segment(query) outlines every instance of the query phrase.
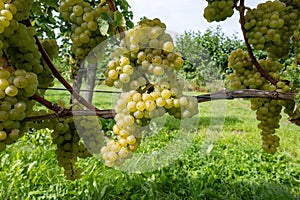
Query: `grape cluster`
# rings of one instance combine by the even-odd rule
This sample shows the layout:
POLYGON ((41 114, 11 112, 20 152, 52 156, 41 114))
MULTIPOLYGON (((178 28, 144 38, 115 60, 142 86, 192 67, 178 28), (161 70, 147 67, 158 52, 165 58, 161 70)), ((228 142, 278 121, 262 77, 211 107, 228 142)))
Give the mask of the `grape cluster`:
POLYGON ((233 11, 234 5, 234 0, 207 0, 208 4, 206 8, 204 10, 204 18, 209 22, 210 22, 217 21, 215 22, 223 21, 228 18, 232 16, 234 13, 234 9, 233 11))
POLYGON ((287 55, 290 49, 290 39, 294 32, 297 28, 299 21, 299 11, 291 6, 288 6, 284 3, 280 1, 267 1, 267 2, 258 4, 257 8, 248 10, 245 16, 245 26, 244 26, 247 31, 246 35, 248 39, 250 44, 252 44, 255 49, 260 50, 265 50, 269 53, 269 57, 276 58, 281 58, 287 55))
POLYGON ((290 90, 290 86, 285 84, 284 82, 280 80, 280 76, 279 71, 282 69, 283 65, 277 61, 273 61, 273 60, 269 58, 265 60, 258 60, 258 62, 265 71, 276 81, 278 81, 277 85, 273 85, 268 82, 261 74, 257 69, 255 65, 253 65, 247 52, 245 52, 241 49, 236 49, 238 50, 232 51, 228 59, 228 66, 233 69, 233 73, 229 74, 228 77, 231 83, 231 87, 234 89, 261 89, 265 90, 283 92, 287 92, 290 90))
POLYGON ((234 89, 247 89, 245 88, 255 89, 262 86, 265 81, 263 77, 261 77, 261 75, 251 61, 249 55, 241 49, 237 49, 237 50, 231 52, 231 53, 228 59, 228 66, 233 69, 233 73, 229 74, 228 77, 231 83, 231 87, 234 89))
MULTIPOLYGON (((11 4, 5 4, 5 7, 15 14, 9 25, 0 36, 2 43, 2 48, 5 54, 12 64, 16 69, 23 69, 28 72, 32 72, 38 75, 39 87, 49 87, 53 85, 53 79, 54 79, 50 70, 46 63, 44 62, 36 44, 35 35, 36 37, 36 30, 32 27, 28 27, 24 24, 23 20, 28 19, 33 0, 26 1, 24 0, 15 0, 13 1, 5 1, 7 2, 11 2, 11 4)), ((53 48, 54 51, 57 48, 53 48)))
POLYGON ((155 86, 153 92, 148 91, 143 93, 140 93, 134 90, 122 93, 117 101, 115 108, 116 114, 115 119, 116 123, 113 128, 113 131, 116 136, 116 140, 114 139, 109 140, 106 145, 101 150, 102 155, 106 165, 109 166, 119 165, 123 163, 125 159, 130 158, 139 145, 139 140, 143 137, 142 133, 150 127, 148 126, 152 119, 160 117, 167 113, 179 119, 186 119, 191 117, 198 113, 198 103, 196 99, 192 97, 188 97, 183 95, 176 85, 170 84, 167 82, 161 82, 160 84, 155 86))
POLYGON ((152 75, 160 77, 172 70, 178 70, 183 66, 184 62, 182 56, 178 53, 173 52, 174 46, 172 38, 169 34, 165 32, 165 24, 156 18, 152 20, 146 19, 140 22, 140 24, 127 32, 126 31, 125 37, 121 42, 122 46, 114 51, 111 55, 112 59, 108 64, 105 73, 105 83, 109 86, 113 86, 117 88, 123 88, 123 91, 136 90, 147 83, 142 74, 146 72, 152 75))
POLYGON ((57 148, 55 152, 59 166, 64 168, 64 173, 67 179, 74 180, 80 178, 82 170, 81 168, 75 168, 75 164, 78 158, 85 158, 91 156, 91 155, 84 145, 80 142, 80 138, 78 134, 72 118, 66 119, 54 119, 52 123, 54 124, 53 131, 51 135, 53 143, 56 144, 57 148))
POLYGON ((50 69, 44 61, 43 62, 42 56, 38 49, 35 38, 36 32, 33 27, 27 27, 23 24, 15 20, 12 20, 15 23, 11 23, 5 30, 2 34, 3 38, 3 48, 5 51, 8 58, 16 69, 23 69, 28 72, 32 72, 38 75, 39 87, 48 87, 53 86, 53 81, 54 79, 50 69))
POLYGON ((30 115, 32 110, 33 105, 33 101, 29 100, 29 97, 36 93, 37 87, 37 77, 34 73, 28 72, 24 70, 16 70, 11 73, 8 69, 13 70, 12 66, 4 69, 0 69, 0 128, 1 136, 0 143, 1 148, 0 150, 4 150, 7 144, 10 144, 14 142, 23 135, 26 129, 25 125, 24 118, 30 115))
POLYGON ((30 14, 30 11, 32 7, 34 0, 12 0, 12 3, 11 3, 16 9, 16 14, 14 14, 14 19, 18 21, 22 21, 28 19, 30 14))
POLYGON ((45 39, 41 41, 41 43, 43 47, 46 51, 48 55, 51 59, 56 58, 58 57, 59 51, 59 47, 56 40, 54 39, 45 39))
POLYGON ((105 73, 106 78, 105 83, 109 86, 113 86, 117 88, 121 88, 123 92, 121 93, 114 109, 116 113, 115 119, 116 123, 113 128, 115 137, 109 140, 106 145, 101 150, 102 156, 107 166, 116 166, 122 164, 126 159, 131 158, 132 154, 137 148, 143 135, 143 132, 149 130, 149 126, 152 119, 160 117, 167 113, 179 119, 187 119, 192 117, 198 113, 198 103, 196 98, 186 96, 183 94, 184 86, 184 81, 177 77, 176 71, 182 67, 184 62, 182 56, 178 53, 174 52, 174 44, 171 36, 165 32, 166 26, 158 19, 144 19, 134 28, 126 33, 121 42, 121 46, 116 48, 111 55, 111 59, 108 63, 105 73))
MULTIPOLYGON (((282 64, 269 58, 265 60, 258 60, 258 62, 265 71, 276 81, 277 81, 276 85, 273 85, 266 80, 260 73, 250 60, 249 55, 241 49, 237 49, 231 53, 228 59, 229 63, 229 67, 233 69, 233 73, 229 74, 228 78, 231 82, 231 87, 234 89, 258 89, 281 92, 288 92, 291 90, 291 86, 287 83, 281 80, 279 72, 282 68, 282 64)), ((260 123, 258 124, 258 128, 261 129, 261 133, 263 142, 262 146, 265 151, 269 153, 274 153, 279 145, 279 137, 275 135, 275 131, 279 126, 279 121, 281 118, 281 111, 284 104, 282 100, 273 100, 267 99, 255 98, 251 100, 251 109, 256 111, 257 119, 260 123)))
POLYGON ((279 128, 279 122, 281 118, 281 113, 280 115, 282 108, 281 101, 275 100, 266 99, 254 98, 256 99, 251 99, 251 108, 252 110, 256 110, 256 119, 261 122, 258 124, 258 128, 261 129, 262 142, 262 146, 265 152, 270 153, 275 153, 279 144, 280 138, 276 135, 275 134, 275 130, 279 128))
MULTIPOLYGON (((85 146, 90 153, 96 155, 100 153, 101 148, 104 144, 104 134, 102 131, 102 126, 101 122, 98 117, 94 116, 78 116, 74 115, 73 118, 76 128, 78 134, 82 140, 85 146)), ((74 111, 79 110, 83 110, 83 108, 79 103, 75 103, 74 105, 73 103, 72 110, 74 111)))
POLYGON ((85 2, 81 0, 70 0, 72 1, 65 0, 61 0, 59 10, 62 17, 63 18, 68 21, 72 24, 72 30, 71 39, 73 43, 71 49, 77 59, 82 59, 95 47, 107 38, 100 33, 98 24, 97 19, 102 16, 103 13, 108 13, 113 19, 113 14, 107 5, 103 6, 98 6, 94 8, 91 6, 89 2, 85 2))

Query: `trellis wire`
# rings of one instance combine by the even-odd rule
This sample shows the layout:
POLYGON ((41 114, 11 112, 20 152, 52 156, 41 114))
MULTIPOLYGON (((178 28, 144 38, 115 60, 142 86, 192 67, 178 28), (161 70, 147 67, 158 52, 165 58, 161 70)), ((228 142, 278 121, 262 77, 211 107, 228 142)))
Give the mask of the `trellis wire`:
MULTIPOLYGON (((89 92, 102 93, 113 93, 118 94, 122 92, 115 91, 99 90, 94 90, 80 89, 79 91, 85 92, 89 92)), ((50 90, 63 91, 70 91, 70 89, 62 88, 45 88, 39 87, 38 89, 50 90)))

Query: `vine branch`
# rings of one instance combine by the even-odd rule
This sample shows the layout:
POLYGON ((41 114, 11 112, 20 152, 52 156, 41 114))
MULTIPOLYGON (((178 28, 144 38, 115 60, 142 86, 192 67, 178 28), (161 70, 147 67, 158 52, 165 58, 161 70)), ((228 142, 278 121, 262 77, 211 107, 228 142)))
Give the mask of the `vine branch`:
MULTIPOLYGON (((295 98, 296 93, 284 93, 273 91, 269 91, 249 89, 243 90, 232 90, 234 91, 226 90, 222 90, 217 92, 195 96, 197 99, 198 103, 202 103, 215 100, 226 100, 224 99, 230 100, 238 98, 266 98, 279 100, 283 100, 294 101, 294 96, 295 98)), ((29 121, 35 121, 59 117, 66 118, 74 116, 98 116, 105 119, 110 119, 114 118, 115 114, 116 114, 114 110, 110 109, 93 111, 89 110, 70 110, 66 109, 60 110, 61 108, 57 106, 57 113, 41 116, 28 117, 24 120, 29 121)), ((53 106, 51 102, 49 102, 41 97, 38 97, 38 94, 33 97, 38 101, 46 101, 49 107, 53 106)))
POLYGON ((199 103, 215 100, 225 99, 229 100, 239 98, 266 98, 280 100, 287 100, 294 101, 294 96, 295 98, 296 93, 285 93, 273 91, 258 90, 252 89, 245 89, 243 90, 224 90, 209 94, 200 95, 196 97, 199 103))
POLYGON ((272 78, 263 68, 258 62, 254 55, 251 47, 247 37, 246 35, 245 22, 245 12, 246 6, 245 8, 244 0, 240 0, 240 5, 238 6, 238 10, 240 14, 240 19, 241 27, 244 39, 248 54, 249 54, 251 61, 255 66, 264 78, 265 78, 271 83, 274 85, 276 85, 277 81, 272 78))
POLYGON ((111 109, 106 109, 108 110, 99 110, 95 111, 87 110, 64 110, 63 114, 57 115, 56 113, 54 114, 50 114, 39 116, 26 117, 24 120, 27 121, 38 121, 43 120, 56 118, 58 117, 63 118, 67 118, 75 116, 97 116, 106 119, 112 119, 116 115, 115 111, 111 109))
MULTIPOLYGON (((99 109, 92 105, 87 101, 78 93, 74 90, 73 89, 73 88, 68 82, 60 73, 57 69, 48 55, 46 51, 43 47, 40 41, 37 36, 34 36, 40 52, 41 53, 43 58, 49 67, 52 73, 64 86, 78 101, 89 109, 92 110, 99 110, 99 109)), ((31 24, 30 20, 26 20, 26 24, 27 26, 31 26, 31 24)))

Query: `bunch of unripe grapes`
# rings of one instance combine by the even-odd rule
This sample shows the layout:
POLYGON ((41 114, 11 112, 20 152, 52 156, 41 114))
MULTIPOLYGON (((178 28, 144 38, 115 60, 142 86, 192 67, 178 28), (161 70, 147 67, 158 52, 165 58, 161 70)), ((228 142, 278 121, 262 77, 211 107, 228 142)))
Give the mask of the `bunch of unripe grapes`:
POLYGON ((281 80, 279 71, 283 68, 282 64, 269 58, 265 60, 258 60, 258 62, 261 66, 277 83, 276 85, 273 85, 266 80, 257 69, 255 65, 251 61, 249 56, 247 52, 244 52, 241 48, 231 52, 230 57, 229 55, 228 62, 229 60, 228 66, 233 69, 233 73, 229 74, 227 78, 230 80, 231 86, 234 89, 260 89, 265 90, 282 92, 286 92, 290 91, 290 85, 281 80))
POLYGON ((250 44, 252 44, 255 49, 260 50, 265 50, 269 53, 269 57, 275 58, 279 58, 283 57, 287 55, 290 49, 290 39, 294 32, 297 28, 299 23, 299 11, 291 6, 286 6, 286 4, 282 2, 278 1, 267 1, 267 2, 258 4, 257 8, 247 10, 245 17, 245 28, 247 32, 246 35, 248 39, 250 44))
POLYGON ((85 158, 91 156, 91 155, 84 145, 80 142, 80 138, 77 132, 76 127, 72 118, 62 119, 57 118, 52 121, 53 125, 53 131, 51 135, 53 143, 58 147, 55 152, 59 166, 64 168, 64 174, 68 180, 74 180, 80 178, 82 170, 81 168, 76 168, 75 164, 78 158, 85 158))
MULTIPOLYGON (((101 148, 104 144, 104 134, 102 130, 102 126, 101 122, 98 117, 94 116, 75 116, 77 115, 73 116, 74 123, 78 134, 82 140, 87 150, 92 154, 98 155, 100 152, 101 148)), ((73 103, 72 108, 73 111, 79 110, 83 110, 83 106, 82 106, 78 103, 73 103)))
POLYGON ((210 22, 217 21, 215 22, 223 21, 228 18, 232 16, 234 13, 234 0, 207 0, 208 4, 206 8, 204 10, 204 18, 209 22, 210 22))
POLYGON ((138 147, 141 138, 143 138, 143 131, 148 131, 151 120, 162 116, 167 113, 179 119, 187 119, 198 113, 198 103, 196 99, 192 97, 188 97, 180 94, 175 86, 169 87, 166 81, 159 86, 157 84, 152 92, 148 91, 149 92, 140 93, 134 90, 122 93, 117 101, 115 108, 116 114, 115 118, 116 123, 113 128, 113 131, 116 136, 114 139, 110 139, 107 143, 108 144, 101 149, 102 156, 107 166, 121 165, 126 159, 131 158, 132 154, 138 147))
POLYGON ((43 47, 46 51, 48 55, 51 59, 57 58, 59 53, 59 47, 56 40, 54 39, 43 39, 45 40, 41 40, 41 43, 43 47))
POLYGON ((245 52, 241 49, 237 49, 237 50, 231 52, 231 53, 228 59, 228 66, 233 69, 233 73, 229 74, 227 78, 230 80, 231 86, 234 89, 255 89, 262 86, 265 81, 263 77, 261 77, 261 75, 251 61, 249 56, 247 52, 245 52))
POLYGON ((140 24, 132 29, 125 33, 125 37, 121 42, 121 47, 116 49, 111 55, 111 60, 108 64, 105 73, 105 82, 108 86, 112 86, 123 89, 123 91, 136 90, 146 84, 147 80, 141 75, 145 72, 158 77, 162 76, 169 71, 178 70, 183 66, 184 62, 182 56, 178 53, 173 52, 174 46, 171 35, 165 32, 165 24, 156 18, 152 20, 146 19, 140 22, 140 24))
POLYGON ((71 49, 77 59, 82 59, 95 47, 107 38, 100 33, 98 24, 97 19, 102 16, 103 13, 108 13, 113 19, 113 14, 107 5, 103 6, 98 6, 94 8, 88 3, 90 2, 85 2, 81 0, 70 0, 72 1, 65 0, 61 0, 59 10, 62 17, 63 18, 68 21, 72 24, 72 32, 71 39, 73 43, 71 49))
POLYGON ((107 166, 121 165, 125 160, 132 157, 133 152, 137 149, 143 135, 143 131, 149 131, 149 127, 151 120, 162 116, 167 113, 179 119, 189 119, 198 113, 198 103, 196 98, 186 96, 183 94, 184 86, 184 81, 177 77, 176 71, 180 69, 184 63, 182 56, 178 53, 174 52, 174 44, 171 36, 165 32, 166 26, 158 19, 145 19, 134 28, 125 33, 125 37, 121 42, 121 47, 116 48, 112 54, 105 73, 106 78, 105 83, 109 86, 113 86, 117 88, 121 88, 123 92, 120 95, 116 103, 115 110, 116 114, 115 119, 116 123, 113 128, 115 136, 107 142, 106 146, 101 149, 102 156, 107 166))
POLYGON ((275 130, 279 128, 280 127, 279 122, 281 118, 282 102, 283 101, 277 100, 254 98, 256 99, 251 99, 251 108, 252 110, 256 110, 256 119, 261 122, 258 124, 258 128, 261 129, 262 143, 262 147, 265 152, 270 153, 275 153, 279 144, 280 138, 276 135, 275 134, 275 130))
POLYGON ((39 86, 45 88, 49 87, 53 85, 53 76, 47 64, 43 61, 42 56, 38 49, 35 38, 36 32, 33 27, 28 27, 20 22, 16 21, 17 20, 12 20, 13 23, 10 24, 0 36, 0 39, 2 39, 3 45, 3 51, 7 54, 5 54, 12 64, 15 69, 22 69, 28 72, 32 72, 38 75, 38 82, 39 86))
MULTIPOLYGON (((231 87, 234 89, 259 89, 271 91, 283 92, 287 92, 291 91, 291 85, 285 81, 281 80, 279 72, 282 68, 282 64, 269 58, 265 60, 259 60, 258 62, 261 66, 277 83, 274 85, 267 81, 260 73, 250 60, 249 55, 241 49, 236 49, 238 50, 232 52, 229 57, 229 67, 233 68, 233 73, 229 74, 228 78, 231 82, 231 87)), ((281 118, 281 114, 282 106, 285 105, 283 101, 279 100, 273 100, 267 99, 255 98, 251 100, 251 109, 256 111, 257 119, 260 123, 258 124, 258 128, 261 129, 261 134, 263 142, 262 146, 265 151, 269 153, 274 153, 279 145, 279 137, 275 135, 275 131, 279 126, 279 121, 281 118)))
POLYGON ((0 69, 0 128, 0 150, 3 151, 8 144, 12 144, 14 142, 23 135, 26 128, 25 124, 24 119, 31 114, 32 108, 34 103, 28 98, 34 95, 37 89, 37 77, 34 73, 28 72, 24 70, 16 70, 11 72, 7 69, 13 70, 14 69, 9 67, 7 68, 0 69))

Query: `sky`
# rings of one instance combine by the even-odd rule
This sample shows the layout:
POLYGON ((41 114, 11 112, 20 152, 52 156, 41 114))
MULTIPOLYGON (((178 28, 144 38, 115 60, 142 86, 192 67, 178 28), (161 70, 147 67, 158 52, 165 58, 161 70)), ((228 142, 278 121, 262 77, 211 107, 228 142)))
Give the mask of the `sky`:
MULTIPOLYGON (((145 16, 150 19, 157 17, 158 18, 167 25, 167 30, 181 35, 185 31, 199 31, 204 32, 208 27, 215 28, 219 25, 224 33, 228 36, 235 34, 240 38, 242 38, 242 34, 240 28, 238 14, 235 10, 234 16, 228 19, 224 22, 218 22, 208 23, 203 16, 204 9, 207 5, 206 0, 127 0, 129 4, 134 15, 133 21, 136 23, 140 18, 145 16)), ((254 7, 259 3, 264 2, 263 0, 246 0, 246 6, 250 7, 254 7)))

